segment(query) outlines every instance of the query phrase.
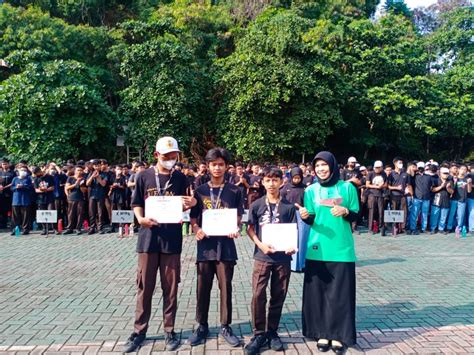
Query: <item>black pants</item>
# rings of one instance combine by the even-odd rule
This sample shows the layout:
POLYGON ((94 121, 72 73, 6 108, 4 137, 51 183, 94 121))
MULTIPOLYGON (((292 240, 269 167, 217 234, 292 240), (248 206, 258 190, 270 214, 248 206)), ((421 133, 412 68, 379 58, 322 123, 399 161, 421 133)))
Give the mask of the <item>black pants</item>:
POLYGON ((379 228, 383 227, 384 200, 385 199, 381 196, 377 196, 369 195, 368 200, 368 212, 369 210, 368 219, 368 225, 369 231, 373 231, 373 223, 375 216, 375 210, 377 210, 377 214, 376 219, 378 223, 379 228))
POLYGON ((278 329, 283 307, 287 292, 291 274, 290 262, 281 264, 273 264, 263 261, 255 260, 253 269, 252 284, 253 293, 251 305, 252 313, 252 322, 254 335, 264 334, 267 331, 277 331, 278 329), (266 312, 267 297, 266 290, 270 281, 270 299, 268 313, 268 319, 266 312))
POLYGON ((85 201, 82 200, 78 201, 68 201, 68 224, 66 228, 67 230, 71 231, 75 229, 78 231, 81 231, 83 223, 83 210, 84 202, 85 201))
POLYGON ((220 292, 220 319, 221 325, 229 325, 232 321, 232 282, 234 271, 235 261, 204 261, 202 262, 197 262, 197 297, 196 320, 199 324, 208 325, 208 317, 211 293, 213 283, 214 275, 216 275, 220 292))
POLYGON ((13 221, 12 225, 13 229, 17 227, 17 226, 24 232, 29 232, 30 228, 31 220, 31 206, 13 206, 12 209, 13 214, 12 215, 12 221, 13 221))
POLYGON ((96 230, 102 230, 104 225, 105 199, 95 199, 91 198, 89 201, 89 228, 96 230))
POLYGON ((4 196, 4 194, 0 192, 0 229, 2 229, 7 228, 8 218, 8 213, 11 209, 12 200, 11 197, 8 197, 4 196))

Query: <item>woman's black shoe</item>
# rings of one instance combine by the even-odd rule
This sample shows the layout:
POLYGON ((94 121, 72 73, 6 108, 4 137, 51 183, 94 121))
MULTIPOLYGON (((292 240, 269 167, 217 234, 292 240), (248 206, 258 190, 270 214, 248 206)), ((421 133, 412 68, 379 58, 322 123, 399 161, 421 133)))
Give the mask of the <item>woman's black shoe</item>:
POLYGON ((321 352, 326 352, 330 349, 330 345, 328 341, 328 343, 321 343, 318 341, 317 345, 317 349, 321 352))
POLYGON ((334 353, 337 354, 345 354, 347 347, 345 345, 339 346, 340 345, 335 345, 331 344, 331 347, 334 353))

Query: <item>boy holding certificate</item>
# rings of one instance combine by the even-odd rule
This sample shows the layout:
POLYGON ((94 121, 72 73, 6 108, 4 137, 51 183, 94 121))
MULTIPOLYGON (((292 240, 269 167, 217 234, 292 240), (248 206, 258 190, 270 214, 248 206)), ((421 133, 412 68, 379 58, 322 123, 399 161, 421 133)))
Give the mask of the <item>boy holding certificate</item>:
MULTIPOLYGON (((188 186, 186 178, 182 173, 174 169, 178 156, 179 150, 177 141, 171 137, 162 137, 157 142, 154 155, 159 162, 137 175, 135 188, 132 197, 131 204, 140 227, 137 244, 138 261, 137 276, 137 298, 135 314, 134 331, 125 344, 124 352, 134 352, 138 350, 146 338, 148 328, 152 310, 152 300, 159 270, 163 302, 163 327, 166 333, 165 343, 167 351, 174 351, 180 344, 174 329, 177 307, 178 286, 180 279, 182 240, 182 228, 181 223, 159 223, 155 217, 145 214, 150 202, 159 198, 164 200, 168 197, 181 196, 182 209, 177 211, 178 217, 182 215, 182 211, 190 208, 197 203, 193 197, 185 196, 188 186)), ((165 211, 156 211, 158 215, 165 214, 165 211)))
POLYGON ((206 161, 208 170, 212 179, 196 188, 194 195, 197 201, 197 205, 190 210, 191 224, 197 240, 197 294, 196 319, 198 326, 188 340, 188 344, 194 346, 204 343, 209 334, 208 323, 208 315, 210 303, 210 297, 214 276, 216 275, 220 291, 220 319, 221 327, 219 335, 225 339, 230 345, 235 347, 240 345, 240 340, 234 335, 230 326, 232 319, 232 280, 237 257, 236 247, 234 241, 240 234, 239 229, 241 217, 243 213, 243 196, 239 187, 225 181, 224 176, 229 164, 230 158, 228 151, 222 148, 213 148, 206 154, 206 161), (209 218, 213 218, 213 222, 209 223, 209 218))
MULTIPOLYGON (((292 255, 297 251, 293 248, 289 248, 283 251, 276 251, 277 247, 262 242, 262 230, 267 224, 296 223, 296 207, 280 196, 280 188, 283 183, 283 172, 275 166, 264 167, 262 183, 266 190, 266 195, 252 203, 250 207, 247 233, 251 240, 255 243, 254 264, 252 279, 253 296, 251 305, 253 330, 254 335, 249 344, 244 347, 247 354, 258 354, 261 348, 267 344, 275 351, 283 351, 283 345, 277 333, 280 319, 290 280, 292 255), (266 291, 269 280, 271 293, 269 304, 268 319, 266 315, 266 308, 267 298, 266 291)), ((292 236, 288 234, 288 238, 297 238, 296 234, 292 236)))

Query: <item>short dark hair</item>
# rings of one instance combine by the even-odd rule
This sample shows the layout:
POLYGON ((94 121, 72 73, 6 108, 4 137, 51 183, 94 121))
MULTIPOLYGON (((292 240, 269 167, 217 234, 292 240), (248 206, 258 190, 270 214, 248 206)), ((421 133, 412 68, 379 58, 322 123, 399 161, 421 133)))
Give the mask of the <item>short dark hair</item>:
POLYGON ((396 164, 396 162, 401 161, 403 162, 403 159, 402 158, 397 156, 398 157, 394 157, 392 162, 394 163, 392 164, 396 164))
POLYGON ((207 164, 208 163, 214 161, 220 158, 224 159, 225 165, 229 165, 231 159, 230 154, 226 149, 222 148, 211 148, 207 153, 205 159, 207 164))
POLYGON ((262 174, 263 172, 263 177, 275 178, 279 178, 282 179, 283 175, 283 173, 281 169, 280 169, 276 166, 271 165, 264 168, 262 174))

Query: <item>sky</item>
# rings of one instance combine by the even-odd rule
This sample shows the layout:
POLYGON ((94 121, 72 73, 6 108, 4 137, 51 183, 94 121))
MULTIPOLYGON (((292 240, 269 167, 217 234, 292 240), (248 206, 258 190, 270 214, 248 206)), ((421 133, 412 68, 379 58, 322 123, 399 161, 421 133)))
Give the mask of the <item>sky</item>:
POLYGON ((405 0, 405 2, 408 6, 410 9, 414 9, 414 8, 423 6, 426 7, 434 3, 436 3, 436 0, 405 0))

